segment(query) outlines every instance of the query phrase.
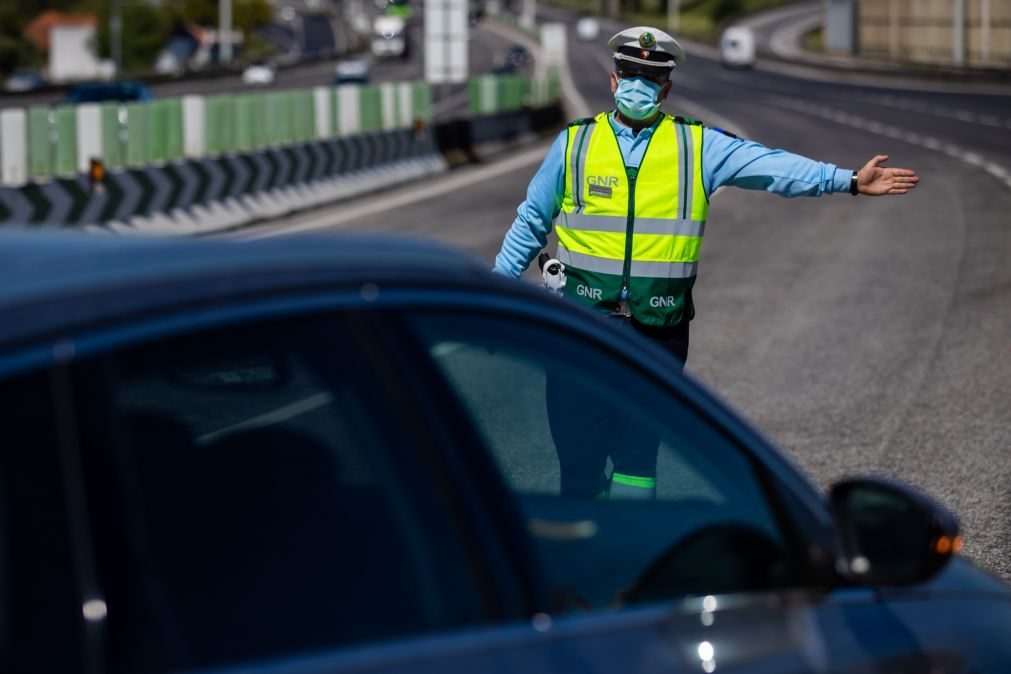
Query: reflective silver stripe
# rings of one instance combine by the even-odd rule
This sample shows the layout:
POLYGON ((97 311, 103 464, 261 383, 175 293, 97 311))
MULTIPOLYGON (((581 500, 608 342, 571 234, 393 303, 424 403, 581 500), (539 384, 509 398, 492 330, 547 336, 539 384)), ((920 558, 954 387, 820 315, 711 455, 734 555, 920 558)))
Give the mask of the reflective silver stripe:
MULTIPOLYGON (((635 218, 634 230, 636 234, 647 234, 693 236, 702 236, 704 232, 705 221, 697 221, 656 218, 635 218)), ((627 216, 589 215, 582 213, 566 213, 564 227, 574 230, 613 233, 626 233, 627 216)))
POLYGON ((568 250, 562 244, 558 244, 558 258, 563 264, 587 271, 617 275, 623 274, 623 261, 598 257, 582 253, 574 252, 568 250))
POLYGON ((678 183, 676 196, 677 200, 675 213, 684 217, 683 206, 685 203, 686 180, 685 161, 686 151, 684 137, 682 133, 683 129, 683 125, 675 122, 673 126, 676 139, 679 164, 677 167, 678 179, 678 183))
POLYGON ((572 180, 571 187, 575 212, 580 212, 584 206, 581 188, 585 171, 585 163, 589 145, 589 140, 596 125, 596 122, 585 125, 582 130, 574 135, 573 140, 575 144, 570 155, 570 172, 572 180))
POLYGON ((694 136, 690 126, 683 125, 684 136, 687 141, 685 148, 684 177, 678 182, 683 182, 685 189, 684 211, 682 213, 682 219, 690 219, 693 208, 694 174, 694 163, 695 159, 694 150, 694 136))
MULTIPOLYGON (((690 278, 697 275, 698 262, 674 262, 632 261, 630 271, 631 277, 664 278, 690 278)), ((577 267, 582 266, 576 262, 577 267)))

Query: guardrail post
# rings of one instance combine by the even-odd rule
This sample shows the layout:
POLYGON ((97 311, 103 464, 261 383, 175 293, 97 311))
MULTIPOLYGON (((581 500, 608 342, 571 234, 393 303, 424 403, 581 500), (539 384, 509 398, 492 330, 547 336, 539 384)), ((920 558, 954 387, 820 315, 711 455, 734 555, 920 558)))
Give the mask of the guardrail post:
POLYGON ((182 110, 184 145, 184 153, 187 158, 200 158, 206 154, 206 120, 205 101, 202 96, 194 95, 187 95, 182 98, 182 110))
POLYGON ((29 176, 28 153, 28 124, 26 110, 18 108, 0 110, 0 138, 2 142, 0 146, 0 166, 3 170, 0 174, 0 183, 11 186, 18 186, 27 182, 29 176))

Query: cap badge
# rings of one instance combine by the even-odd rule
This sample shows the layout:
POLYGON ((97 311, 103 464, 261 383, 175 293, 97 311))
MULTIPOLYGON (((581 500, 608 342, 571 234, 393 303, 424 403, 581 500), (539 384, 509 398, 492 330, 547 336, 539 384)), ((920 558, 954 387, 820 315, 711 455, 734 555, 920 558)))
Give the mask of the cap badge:
POLYGON ((649 49, 656 45, 656 41, 655 36, 649 32, 645 32, 640 35, 638 39, 640 46, 645 49, 649 49))

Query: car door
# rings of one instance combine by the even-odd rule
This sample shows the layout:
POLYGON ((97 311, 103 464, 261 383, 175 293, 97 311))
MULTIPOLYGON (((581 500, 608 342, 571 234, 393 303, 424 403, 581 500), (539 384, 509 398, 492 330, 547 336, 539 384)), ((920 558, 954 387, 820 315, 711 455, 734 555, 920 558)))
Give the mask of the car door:
POLYGON ((79 474, 75 471, 62 420, 66 411, 62 373, 58 369, 8 375, 0 372, 0 416, 3 432, 0 442, 0 672, 93 672, 100 663, 86 647, 86 638, 101 607, 94 601, 93 570, 87 557, 87 546, 82 527, 79 474))
POLYGON ((475 509, 455 502, 424 420, 404 409, 385 381, 384 364, 364 347, 360 329, 339 310, 310 315, 275 317, 265 314, 233 325, 202 325, 194 318, 173 316, 147 321, 141 333, 164 335, 134 343, 122 329, 79 337, 71 377, 101 596, 104 606, 102 643, 110 672, 195 671, 215 667, 263 671, 349 671, 372 657, 432 661, 431 645, 416 652, 394 645, 523 616, 525 591, 512 585, 507 574, 494 575, 495 539, 484 540, 458 515, 475 509))
POLYGON ((419 344, 413 360, 424 382, 439 377, 445 386, 427 395, 451 400, 444 415, 469 421, 519 506, 540 565, 551 589, 551 619, 577 635, 585 627, 585 644, 599 628, 594 620, 606 615, 617 630, 634 624, 644 628, 623 650, 603 657, 610 671, 655 671, 677 665, 687 669, 793 672, 923 671, 922 645, 868 588, 827 590, 809 566, 810 548, 825 542, 811 538, 800 522, 812 516, 802 498, 791 491, 737 432, 716 421, 710 407, 691 397, 692 386, 673 388, 663 381, 674 363, 639 341, 620 342, 597 321, 568 313, 568 323, 523 303, 476 297, 470 305, 455 295, 448 310, 429 304, 390 312, 382 321, 393 328, 401 344, 412 333, 419 344), (654 437, 654 471, 642 470, 617 482, 615 474, 630 462, 622 452, 626 442, 642 448, 641 435, 654 437), (589 486, 581 492, 565 486, 585 459, 584 477, 604 473, 604 488, 589 486), (626 487, 646 487, 646 500, 626 487), (648 611, 666 605, 658 615, 648 611), (580 447, 595 448, 581 455, 580 447))

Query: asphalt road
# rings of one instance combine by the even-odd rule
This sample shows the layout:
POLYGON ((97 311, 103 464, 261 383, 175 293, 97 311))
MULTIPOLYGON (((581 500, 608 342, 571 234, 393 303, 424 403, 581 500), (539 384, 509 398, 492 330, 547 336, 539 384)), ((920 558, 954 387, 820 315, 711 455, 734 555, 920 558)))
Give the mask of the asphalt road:
MULTIPOLYGON (((1009 213, 1011 209, 1011 96, 911 90, 797 77, 775 66, 754 71, 727 71, 703 52, 689 50, 689 60, 678 73, 665 110, 710 120, 757 141, 855 169, 879 152, 890 155, 892 165, 915 168, 921 176, 920 187, 907 196, 875 199, 844 194, 789 200, 765 193, 723 187, 713 198, 697 290, 688 372, 728 399, 823 485, 853 473, 885 473, 924 489, 958 513, 964 525, 969 558, 1011 581, 1011 281, 1009 213)), ((472 168, 362 204, 345 204, 285 226, 394 233, 436 238, 466 248, 491 264, 546 146, 516 152, 502 163, 472 168)), ((570 58, 577 87, 594 111, 611 108, 605 42, 615 27, 606 23, 596 44, 570 42, 570 58)))

